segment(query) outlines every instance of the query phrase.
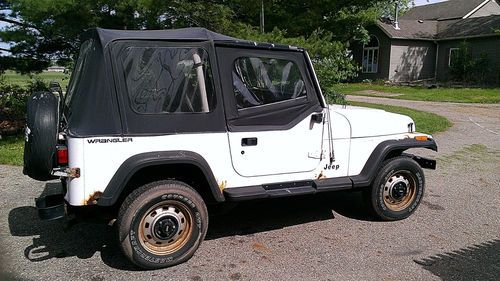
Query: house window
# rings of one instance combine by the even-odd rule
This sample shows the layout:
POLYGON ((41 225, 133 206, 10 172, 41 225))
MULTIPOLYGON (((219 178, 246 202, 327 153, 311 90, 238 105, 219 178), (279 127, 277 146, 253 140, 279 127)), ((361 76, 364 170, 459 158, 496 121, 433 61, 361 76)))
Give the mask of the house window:
POLYGON ((457 62, 459 58, 459 48, 450 48, 449 51, 449 58, 448 65, 449 67, 453 67, 457 62))
POLYGON ((370 41, 369 43, 364 45, 363 48, 362 71, 364 73, 377 73, 378 69, 379 46, 379 42, 377 38, 375 36, 371 36, 370 41))

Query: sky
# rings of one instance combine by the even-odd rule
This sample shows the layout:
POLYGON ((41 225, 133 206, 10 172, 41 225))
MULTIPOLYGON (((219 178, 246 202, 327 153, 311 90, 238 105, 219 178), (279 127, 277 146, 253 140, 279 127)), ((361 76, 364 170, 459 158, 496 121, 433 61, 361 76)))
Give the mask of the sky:
POLYGON ((416 6, 424 5, 429 4, 441 2, 446 1, 444 0, 416 0, 414 1, 416 6))
MULTIPOLYGON (((424 5, 434 3, 446 1, 444 0, 414 0, 416 6, 424 5)), ((9 47, 9 45, 0 41, 0 48, 4 48, 8 49, 9 47)), ((4 28, 7 24, 3 22, 0 21, 0 29, 4 28)), ((5 52, 1 52, 0 50, 0 55, 5 54, 5 52)), ((0 13, 5 12, 5 10, 0 10, 0 13)))
MULTIPOLYGON (((8 49, 9 48, 8 44, 6 44, 0 41, 0 48, 4 48, 8 49)), ((7 25, 5 22, 1 22, 0 20, 0 29, 1 29, 7 25)), ((0 13, 4 13, 6 11, 4 10, 0 10, 0 13)), ((0 55, 5 54, 5 52, 0 51, 0 55)))

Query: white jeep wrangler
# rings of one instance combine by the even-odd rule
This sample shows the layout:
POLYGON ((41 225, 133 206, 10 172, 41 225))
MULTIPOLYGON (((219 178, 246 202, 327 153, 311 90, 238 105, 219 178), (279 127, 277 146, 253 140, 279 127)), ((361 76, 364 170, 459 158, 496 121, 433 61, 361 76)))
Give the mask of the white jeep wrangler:
POLYGON ((364 190, 371 208, 381 220, 398 220, 408 217, 420 203, 424 190, 423 168, 435 169, 436 161, 404 153, 408 148, 421 147, 437 151, 437 145, 431 136, 416 132, 412 118, 379 110, 347 106, 326 105, 307 52, 300 48, 239 40, 198 28, 161 31, 121 31, 98 29, 84 33, 80 53, 65 97, 61 99, 48 92, 34 93, 28 104, 24 173, 37 180, 61 179, 64 193, 38 198, 35 203, 43 220, 61 218, 77 206, 118 207, 117 224, 122 251, 133 263, 144 268, 161 268, 181 263, 192 256, 204 238, 208 227, 207 204, 309 194, 341 190, 364 190))

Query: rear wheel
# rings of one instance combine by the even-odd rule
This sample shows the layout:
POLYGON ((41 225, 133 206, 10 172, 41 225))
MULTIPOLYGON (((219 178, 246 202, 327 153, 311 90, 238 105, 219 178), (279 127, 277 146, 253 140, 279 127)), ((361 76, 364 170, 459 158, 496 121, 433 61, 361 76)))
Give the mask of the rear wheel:
POLYGON ((200 195, 191 187, 181 182, 173 181, 161 181, 146 185, 136 190, 129 195, 121 206, 118 218, 118 228, 121 247, 125 255, 135 264, 143 268, 151 269, 167 267, 178 264, 187 260, 192 256, 204 238, 208 227, 208 216, 206 207, 200 195))
POLYGON ((365 191, 365 197, 374 214, 382 220, 400 220, 408 217, 416 210, 423 196, 425 181, 423 171, 416 161, 408 157, 398 157, 387 160, 383 163, 378 175, 374 181, 370 190, 365 191))

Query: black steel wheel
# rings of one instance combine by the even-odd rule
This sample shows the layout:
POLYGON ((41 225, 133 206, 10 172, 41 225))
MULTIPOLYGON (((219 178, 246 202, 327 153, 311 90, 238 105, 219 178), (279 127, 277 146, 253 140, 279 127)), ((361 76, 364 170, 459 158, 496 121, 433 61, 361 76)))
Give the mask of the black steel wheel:
POLYGON ((208 227, 208 216, 207 209, 203 200, 199 194, 187 184, 176 181, 161 181, 145 185, 131 193, 121 206, 117 220, 120 244, 123 251, 127 258, 140 267, 148 269, 153 269, 167 267, 181 263, 189 259, 197 249, 204 238, 208 227))
POLYGON ((379 218, 383 220, 399 220, 407 218, 415 211, 423 197, 425 180, 422 169, 416 161, 408 157, 398 157, 387 160, 383 163, 379 173, 373 183, 370 190, 365 192, 365 197, 374 214, 379 218))

